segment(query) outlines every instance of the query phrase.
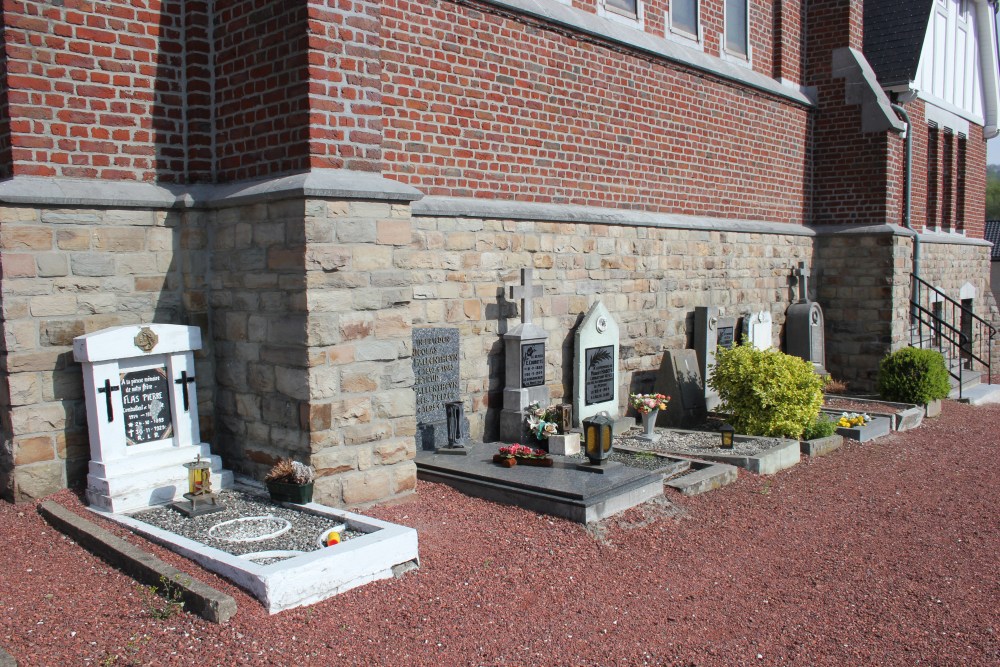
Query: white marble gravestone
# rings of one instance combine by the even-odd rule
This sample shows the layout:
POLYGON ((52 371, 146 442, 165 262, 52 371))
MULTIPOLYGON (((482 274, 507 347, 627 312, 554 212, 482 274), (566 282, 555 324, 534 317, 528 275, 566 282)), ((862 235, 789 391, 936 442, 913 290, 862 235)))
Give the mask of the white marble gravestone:
POLYGON ((183 465, 199 457, 211 461, 213 491, 232 485, 232 473, 221 469, 221 461, 200 438, 193 351, 201 348, 201 334, 197 327, 160 324, 118 326, 74 338, 74 359, 82 364, 91 454, 88 475, 88 501, 96 508, 113 512, 124 512, 181 499, 187 488, 188 471, 183 465))
POLYGON ((766 350, 772 347, 773 320, 770 311, 763 310, 758 312, 747 314, 744 318, 744 332, 750 345, 759 350, 766 350))
POLYGON ((619 327, 603 303, 597 300, 591 307, 578 327, 575 336, 575 366, 573 404, 573 420, 575 426, 582 426, 582 420, 606 411, 613 420, 619 416, 618 366, 619 360, 619 327))

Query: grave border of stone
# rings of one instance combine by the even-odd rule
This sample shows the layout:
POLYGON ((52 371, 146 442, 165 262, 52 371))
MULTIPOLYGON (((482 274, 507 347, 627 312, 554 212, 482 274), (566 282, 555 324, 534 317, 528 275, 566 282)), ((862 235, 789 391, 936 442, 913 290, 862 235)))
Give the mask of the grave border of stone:
POLYGON ((886 407, 890 411, 870 410, 867 414, 885 416, 892 418, 892 430, 901 432, 921 427, 925 414, 925 406, 913 404, 887 401, 877 399, 839 394, 823 394, 824 402, 828 399, 844 400, 859 403, 866 403, 881 407, 886 407))
MULTIPOLYGON (((664 485, 684 495, 690 496, 699 495, 722 487, 734 482, 738 477, 738 467, 729 464, 709 461, 677 454, 671 454, 646 450, 624 445, 615 445, 614 450, 632 453, 649 453, 676 462, 685 462, 688 467, 688 471, 681 471, 664 477, 664 485)), ((667 466, 654 472, 669 471, 672 466, 667 466)))
POLYGON ((801 454, 811 458, 828 455, 842 446, 844 439, 842 435, 836 433, 830 436, 805 440, 800 440, 800 448, 801 454))
MULTIPOLYGON (((838 435, 856 440, 862 443, 868 442, 891 433, 893 420, 889 417, 881 415, 873 415, 869 413, 872 418, 870 422, 862 426, 848 427, 838 427, 836 431, 838 435)), ((830 415, 831 417, 838 418, 844 411, 833 411, 822 409, 821 413, 830 415)))
POLYGON ((408 564, 419 567, 418 537, 415 529, 344 510, 315 503, 302 504, 280 503, 283 507, 330 518, 331 526, 345 522, 352 530, 367 533, 331 547, 323 548, 267 565, 262 565, 140 521, 128 515, 108 512, 95 507, 88 508, 94 513, 124 526, 130 530, 187 558, 234 583, 260 601, 269 614, 316 603, 372 581, 391 578, 408 564))
MULTIPOLYGON (((708 461, 725 463, 739 467, 759 475, 769 475, 792 467, 800 462, 800 441, 786 438, 775 438, 744 435, 734 435, 735 442, 749 442, 757 440, 781 440, 780 444, 754 455, 721 454, 707 454, 699 453, 697 458, 708 461)), ((665 431, 686 434, 701 434, 707 432, 690 429, 682 429, 662 427, 657 427, 665 431)), ((685 452, 673 452, 666 449, 665 453, 675 456, 686 456, 685 452)))

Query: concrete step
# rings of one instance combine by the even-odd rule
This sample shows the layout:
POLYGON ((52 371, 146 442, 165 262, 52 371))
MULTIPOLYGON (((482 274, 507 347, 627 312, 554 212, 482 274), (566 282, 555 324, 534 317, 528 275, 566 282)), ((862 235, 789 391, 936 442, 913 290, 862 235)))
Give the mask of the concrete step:
MULTIPOLYGON (((978 370, 962 369, 960 371, 962 390, 962 394, 966 393, 975 386, 980 385, 983 372, 978 370)), ((949 376, 949 382, 953 391, 957 396, 959 380, 954 377, 949 376)), ((951 369, 951 373, 959 374, 959 368, 951 369)))
MULTIPOLYGON (((963 390, 961 401, 974 405, 980 405, 994 403, 1000 403, 1000 385, 986 384, 981 383, 977 385, 963 390)), ((956 388, 949 397, 954 400, 958 400, 958 392, 956 388)))

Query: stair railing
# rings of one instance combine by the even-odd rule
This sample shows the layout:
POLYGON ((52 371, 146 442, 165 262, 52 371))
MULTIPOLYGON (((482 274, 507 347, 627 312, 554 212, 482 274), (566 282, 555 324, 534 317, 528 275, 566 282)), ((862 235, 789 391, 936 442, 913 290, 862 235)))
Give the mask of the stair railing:
POLYGON ((940 290, 917 276, 911 276, 911 346, 938 350, 946 359, 949 375, 957 381, 960 401, 963 396, 963 370, 974 370, 977 363, 984 369, 992 385, 991 359, 992 341, 997 331, 991 324, 940 290))

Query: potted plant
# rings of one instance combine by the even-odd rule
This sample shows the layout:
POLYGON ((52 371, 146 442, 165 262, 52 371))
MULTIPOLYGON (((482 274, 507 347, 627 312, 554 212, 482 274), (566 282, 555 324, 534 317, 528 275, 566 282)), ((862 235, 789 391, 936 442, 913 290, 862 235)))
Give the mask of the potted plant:
POLYGON ((315 472, 311 466, 289 459, 282 458, 275 464, 265 478, 265 482, 272 500, 302 504, 308 503, 312 501, 315 472))

